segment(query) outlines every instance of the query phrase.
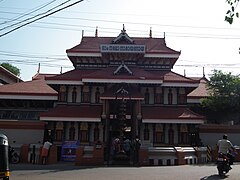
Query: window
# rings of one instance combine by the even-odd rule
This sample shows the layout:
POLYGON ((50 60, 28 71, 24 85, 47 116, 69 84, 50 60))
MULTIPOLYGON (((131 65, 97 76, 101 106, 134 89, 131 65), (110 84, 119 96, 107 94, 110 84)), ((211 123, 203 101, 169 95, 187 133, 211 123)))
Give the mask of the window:
POLYGON ((178 104, 186 104, 186 98, 185 89, 184 88, 180 88, 178 92, 178 104))
POLYGON ((98 124, 96 124, 94 130, 94 141, 100 140, 99 139, 99 129, 98 124))
POLYGON ((146 88, 145 97, 145 104, 149 104, 149 95, 150 97, 149 93, 149 90, 150 89, 146 88))
POLYGON ((63 130, 56 130, 55 136, 55 140, 58 141, 62 141, 63 139, 62 138, 63 134, 63 130))
POLYGON ((149 131, 148 124, 145 124, 144 133, 144 140, 149 140, 149 131))
POLYGON ((80 142, 88 142, 89 141, 88 128, 88 124, 86 123, 81 123, 80 125, 79 138, 80 142))
POLYGON ((162 87, 157 87, 155 90, 155 97, 154 95, 155 99, 155 104, 163 104, 163 94, 162 87))
POLYGON ((168 134, 169 144, 172 145, 174 144, 174 131, 172 127, 172 125, 170 125, 168 132, 168 134))
POLYGON ((72 91, 72 102, 75 103, 76 103, 77 96, 76 87, 74 87, 72 91))
POLYGON ((173 102, 173 98, 172 89, 170 87, 168 94, 168 104, 170 104, 170 106, 173 102))
POLYGON ((95 99, 95 103, 99 103, 100 101, 100 94, 99 87, 96 88, 95 99))
POLYGON ((164 143, 164 139, 163 126, 162 124, 156 124, 155 127, 155 143, 164 143))
POLYGON ((65 102, 66 100, 66 87, 65 86, 61 86, 60 88, 59 99, 60 102, 65 102))
POLYGON ((69 129, 69 140, 74 140, 75 138, 75 129, 74 124, 75 123, 71 122, 71 127, 69 129))
POLYGON ((188 142, 188 126, 186 124, 182 124, 180 127, 180 143, 183 144, 187 144, 188 142))
POLYGON ((82 88, 82 102, 86 102, 84 103, 89 102, 90 102, 90 91, 89 87, 85 86, 82 88))

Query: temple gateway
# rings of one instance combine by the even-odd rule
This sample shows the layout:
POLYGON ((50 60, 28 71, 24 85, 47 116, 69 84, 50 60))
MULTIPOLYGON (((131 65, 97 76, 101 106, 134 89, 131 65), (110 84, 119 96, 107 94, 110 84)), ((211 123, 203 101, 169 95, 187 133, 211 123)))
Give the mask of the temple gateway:
MULTIPOLYGON (((65 51, 68 57, 74 66, 73 70, 56 75, 48 75, 36 74, 31 82, 16 83, 25 86, 29 85, 28 92, 23 92, 16 98, 12 97, 16 103, 22 105, 14 114, 26 112, 26 108, 36 110, 31 112, 33 116, 27 122, 22 119, 19 123, 25 123, 25 128, 33 130, 32 135, 38 137, 40 143, 49 139, 53 144, 59 160, 73 158, 78 165, 93 164, 120 164, 125 163, 130 164, 134 161, 133 142, 137 136, 141 141, 139 152, 139 162, 143 165, 170 165, 192 163, 197 163, 205 158, 196 148, 201 145, 198 128, 205 121, 204 117, 192 111, 189 107, 189 103, 195 103, 193 99, 189 99, 189 94, 199 87, 200 79, 189 78, 171 71, 181 53, 168 47, 164 38, 154 38, 150 29, 150 37, 130 37, 124 27, 117 37, 99 37, 96 29, 96 35, 92 37, 82 36, 81 43, 65 51), (130 152, 126 148, 126 139, 130 144, 130 152), (42 137, 34 131, 40 132, 39 130, 43 131, 42 137), (23 103, 28 104, 27 108, 23 103)), ((8 122, 8 127, 22 129, 15 123, 14 125, 8 122)), ((1 93, 8 90, 2 88, 1 93)), ((22 90, 22 88, 18 88, 18 92, 22 90)))

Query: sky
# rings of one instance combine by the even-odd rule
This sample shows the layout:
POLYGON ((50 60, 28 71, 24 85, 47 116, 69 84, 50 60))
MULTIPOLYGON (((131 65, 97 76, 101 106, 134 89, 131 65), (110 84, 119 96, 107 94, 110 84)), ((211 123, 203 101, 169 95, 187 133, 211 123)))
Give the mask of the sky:
POLYGON ((161 38, 165 36, 167 46, 173 49, 182 52, 172 71, 184 75, 191 77, 201 77, 204 72, 207 77, 210 77, 214 69, 221 70, 226 73, 230 72, 233 74, 238 75, 240 71, 240 19, 236 19, 232 25, 224 21, 225 14, 229 7, 224 0, 173 0, 169 1, 163 0, 98 0, 85 0, 70 7, 64 9, 63 7, 78 1, 76 0, 36 0, 32 1, 26 0, 0 0, 0 63, 7 62, 19 68, 21 73, 20 77, 25 81, 29 81, 37 73, 40 63, 40 73, 58 74, 62 71, 63 73, 73 69, 72 65, 66 54, 66 50, 71 48, 80 43, 82 36, 94 36, 97 27, 99 37, 117 37, 121 31, 124 23, 126 31, 130 37, 149 37, 150 27, 152 30, 152 37, 161 38), (61 8, 62 10, 38 20, 35 20, 61 8), (11 31, 15 28, 19 28, 13 31, 11 31), (35 22, 29 23, 34 20, 35 22))

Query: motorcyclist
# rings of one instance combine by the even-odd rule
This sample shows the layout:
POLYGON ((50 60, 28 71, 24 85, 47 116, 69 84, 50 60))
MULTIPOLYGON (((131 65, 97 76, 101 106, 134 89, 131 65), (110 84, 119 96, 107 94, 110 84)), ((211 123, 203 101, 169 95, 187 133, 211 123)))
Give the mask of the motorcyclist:
MULTIPOLYGON (((225 134, 224 134, 222 139, 218 141, 217 145, 218 149, 218 153, 221 153, 227 155, 230 153, 230 150, 234 150, 235 152, 235 149, 230 140, 228 140, 228 136, 225 134)), ((231 167, 230 168, 231 170, 231 167)))

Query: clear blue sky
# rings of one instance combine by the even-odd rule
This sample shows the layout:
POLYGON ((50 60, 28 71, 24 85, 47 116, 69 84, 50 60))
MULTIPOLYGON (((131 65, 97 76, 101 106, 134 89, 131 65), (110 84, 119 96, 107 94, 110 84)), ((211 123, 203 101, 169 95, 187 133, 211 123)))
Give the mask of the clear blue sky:
MULTIPOLYGON (((151 26, 154 37, 163 37, 164 31, 166 34, 166 42, 169 47, 179 51, 181 49, 181 55, 174 68, 173 71, 183 75, 185 70, 187 76, 201 76, 203 66, 205 70, 206 75, 210 75, 213 69, 217 69, 236 74, 240 73, 240 56, 239 52, 240 42, 240 19, 237 19, 232 26, 223 20, 228 7, 224 0, 203 0, 199 1, 187 0, 174 0, 170 1, 162 0, 123 0, 119 1, 115 0, 84 0, 84 1, 62 11, 30 24, 4 36, 0 37, 0 63, 4 62, 8 62, 17 67, 21 70, 21 78, 24 80, 31 80, 31 77, 37 72, 39 63, 41 64, 40 73, 59 73, 62 67, 63 72, 69 71, 73 68, 71 63, 66 56, 66 50, 80 43, 83 29, 85 36, 94 36, 96 27, 98 26, 99 36, 106 36, 117 37, 124 23, 129 37, 148 37, 151 26)), ((13 26, 23 20, 44 12, 66 1, 64 0, 0 0, 0 36, 20 24, 13 26)), ((71 0, 68 4, 75 2, 77 0, 71 0)))

